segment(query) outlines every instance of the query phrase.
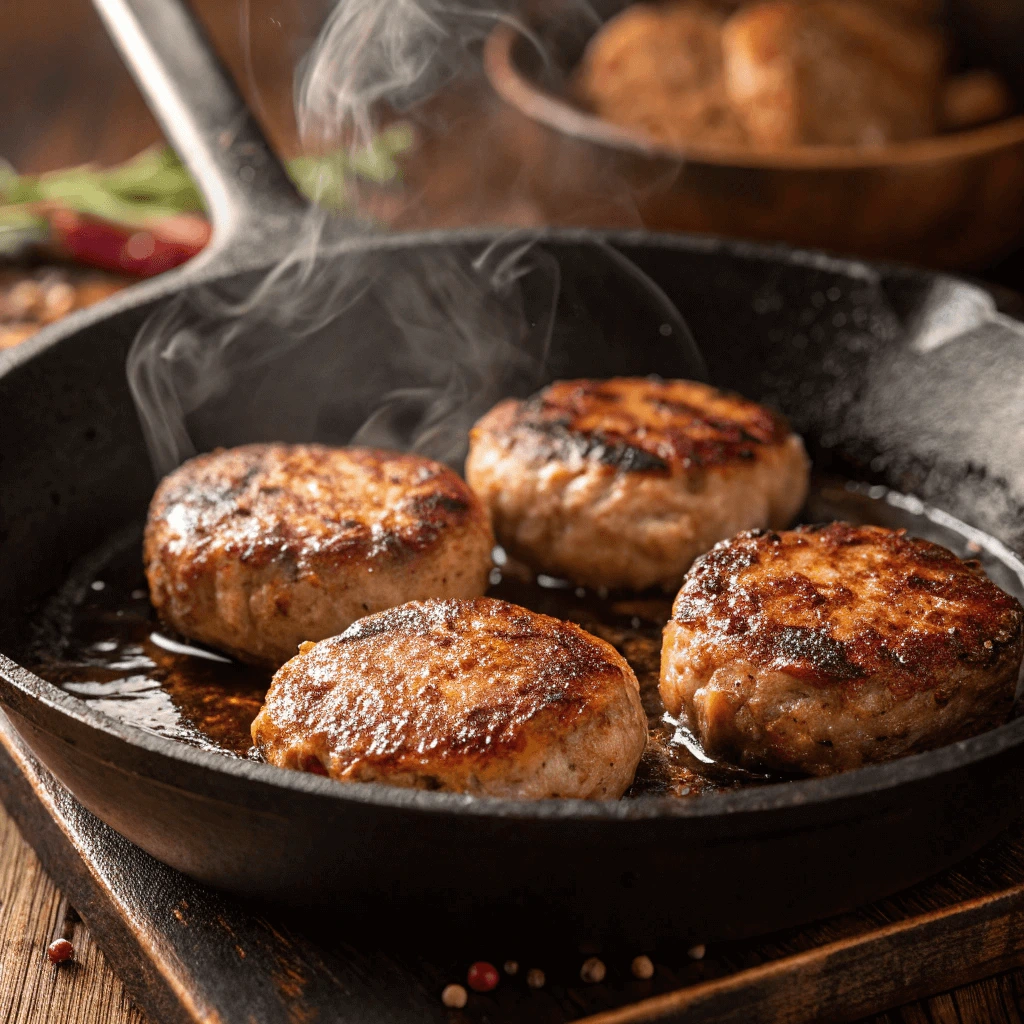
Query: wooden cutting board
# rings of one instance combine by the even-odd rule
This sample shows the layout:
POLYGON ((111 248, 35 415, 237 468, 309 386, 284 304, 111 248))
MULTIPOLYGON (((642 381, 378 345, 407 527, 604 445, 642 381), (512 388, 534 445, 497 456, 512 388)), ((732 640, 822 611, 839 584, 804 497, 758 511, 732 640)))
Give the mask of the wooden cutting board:
POLYGON ((463 949, 437 949, 428 935, 409 937, 405 949, 382 949, 346 932, 344 920, 298 920, 265 913, 199 886, 149 857, 85 811, 33 757, 4 717, 0 716, 0 797, 50 875, 81 914, 92 935, 152 1024, 389 1024, 414 1021, 509 1022, 612 1024, 661 1020, 746 1024, 801 1024, 814 1021, 851 1021, 1024 964, 1024 822, 963 865, 898 896, 824 922, 755 940, 715 945, 698 961, 684 949, 630 950, 568 950, 558 959, 533 964, 529 950, 501 948, 501 938, 468 936, 463 949), (468 962, 518 960, 520 969, 487 995, 472 994, 464 1011, 446 1011, 438 996, 446 983, 463 980, 468 962), (603 984, 585 985, 577 975, 583 959, 597 952, 609 968, 603 984), (647 951, 656 965, 655 977, 643 982, 630 976, 631 956, 647 951), (548 980, 542 989, 529 989, 524 976, 529 967, 542 967, 548 980))

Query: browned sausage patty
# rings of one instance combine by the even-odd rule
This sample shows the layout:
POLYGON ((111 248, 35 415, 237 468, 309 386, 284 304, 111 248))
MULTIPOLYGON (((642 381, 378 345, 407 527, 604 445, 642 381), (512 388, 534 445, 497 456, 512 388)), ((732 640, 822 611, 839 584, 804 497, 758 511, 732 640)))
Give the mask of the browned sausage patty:
POLYGON ((258 444, 210 453, 188 461, 161 482, 151 503, 144 541, 144 557, 152 602, 161 618, 178 632, 227 651, 246 661, 279 665, 294 654, 300 642, 336 635, 362 616, 418 597, 475 597, 486 589, 493 540, 486 511, 462 480, 445 466, 419 456, 356 448, 342 449, 311 445, 258 444))
POLYGON ((494 408, 472 430, 466 478, 490 510, 499 542, 513 555, 534 569, 591 586, 676 589, 694 558, 722 539, 746 528, 787 526, 806 496, 809 465, 802 443, 781 417, 746 399, 691 381, 638 378, 558 381, 526 401, 507 400, 494 408))
POLYGON ((940 34, 924 22, 906 22, 890 0, 872 4, 847 0, 770 0, 744 6, 727 21, 721 37, 726 91, 753 147, 772 149, 811 144, 874 146, 931 135, 936 131, 940 81, 943 75, 944 50, 940 34))
POLYGON ((318 772, 344 782, 383 782, 401 786, 526 799, 554 797, 618 798, 630 784, 646 742, 647 728, 635 675, 614 648, 575 625, 496 599, 413 602, 360 620, 341 635, 307 647, 278 671, 252 731, 254 742, 269 763, 318 772))
POLYGON ((730 104, 723 68, 721 33, 726 13, 717 5, 686 0, 672 3, 634 3, 605 23, 587 46, 576 75, 576 91, 583 103, 599 116, 627 128, 642 131, 654 139, 674 145, 701 144, 737 145, 746 141, 742 123, 730 104))
POLYGON ((664 639, 660 690, 667 709, 687 722, 710 755, 746 766, 823 775, 924 750, 971 735, 1004 720, 1011 709, 1024 649, 1024 611, 1018 601, 990 582, 973 563, 964 562, 943 547, 886 528, 836 523, 778 533, 751 531, 719 544, 692 567, 677 597, 664 639))

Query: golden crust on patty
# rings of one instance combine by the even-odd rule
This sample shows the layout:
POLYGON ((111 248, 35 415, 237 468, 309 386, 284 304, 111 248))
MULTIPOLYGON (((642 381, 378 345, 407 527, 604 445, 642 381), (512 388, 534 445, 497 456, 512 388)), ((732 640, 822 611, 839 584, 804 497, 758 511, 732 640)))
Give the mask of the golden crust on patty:
POLYGON ((448 468, 419 456, 355 448, 343 449, 312 445, 259 444, 212 452, 189 461, 162 481, 151 502, 143 552, 153 604, 162 618, 180 633, 231 651, 242 659, 279 664, 292 655, 300 642, 339 633, 361 615, 420 596, 472 596, 484 591, 493 542, 486 513, 464 482, 448 468))
POLYGON ((525 401, 508 400, 499 404, 473 428, 466 478, 490 509, 499 541, 515 556, 533 568, 589 585, 641 589, 651 586, 677 587, 693 558, 724 537, 744 528, 787 525, 806 495, 809 464, 799 438, 791 433, 784 419, 756 403, 693 381, 640 378, 558 381, 525 401))
POLYGON ((482 434, 493 428, 538 459, 567 459, 577 454, 626 471, 670 472, 718 467, 735 460, 754 461, 763 447, 781 444, 790 433, 786 420, 764 407, 738 396, 691 381, 647 378, 614 378, 607 380, 569 380, 556 382, 525 402, 507 401, 494 408, 474 429, 482 434))
POLYGON ((976 567, 938 545, 886 528, 835 523, 778 533, 753 530, 718 545, 692 567, 676 599, 663 648, 661 694, 669 712, 685 717, 712 754, 749 765, 823 774, 932 747, 983 729, 1009 714, 1024 649, 1024 612, 1017 600, 994 585, 976 567))
POLYGON ((722 36, 726 89, 753 146, 771 149, 805 144, 878 145, 927 136, 936 132, 939 94, 944 58, 941 35, 924 23, 904 21, 890 3, 860 3, 853 0, 770 0, 745 6, 726 23, 722 36))
POLYGON ((731 106, 724 77, 721 32, 726 13, 715 5, 687 0, 683 2, 631 5, 604 24, 588 45, 576 75, 575 90, 582 102, 597 115, 630 129, 639 130, 662 142, 677 145, 698 142, 708 144, 743 144, 743 127, 731 106))
POLYGON ((496 599, 413 602, 360 620, 343 634, 308 647, 279 670, 252 729, 254 742, 267 760, 280 766, 321 772, 344 782, 379 781, 395 785, 529 799, 552 797, 608 798, 620 796, 629 785, 645 745, 647 730, 636 678, 624 658, 608 644, 573 625, 496 599))

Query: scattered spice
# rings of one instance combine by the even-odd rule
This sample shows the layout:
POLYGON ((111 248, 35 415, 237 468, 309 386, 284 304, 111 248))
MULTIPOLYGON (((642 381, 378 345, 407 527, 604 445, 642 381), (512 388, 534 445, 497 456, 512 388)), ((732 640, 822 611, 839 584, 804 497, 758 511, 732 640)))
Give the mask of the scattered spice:
POLYGON ((127 280, 83 271, 78 268, 52 266, 27 270, 11 268, 0 269, 0 350, 13 347, 29 337, 44 326, 75 310, 94 304, 125 286, 127 280))
POLYGON ((442 1003, 447 1007, 457 1009, 461 1009, 466 1006, 468 998, 468 994, 466 990, 462 985, 456 984, 449 984, 443 990, 441 995, 442 1003))
POLYGON ((583 981, 588 984, 597 984, 604 980, 606 973, 606 967, 603 961, 596 957, 589 957, 582 965, 580 971, 580 976, 583 981))
POLYGON ((65 938, 59 938, 50 944, 47 949, 47 955, 52 964, 57 964, 72 960, 74 957, 74 947, 72 943, 65 938))
POLYGON ((691 959, 698 960, 702 960, 704 957, 706 952, 706 948, 704 944, 696 944, 688 949, 687 954, 691 959))
POLYGON ((653 963, 649 957, 645 955, 639 955, 632 960, 631 965, 631 972, 635 978, 643 980, 650 979, 654 973, 654 967, 653 963))
POLYGON ((512 960, 508 960, 504 963, 503 968, 506 974, 513 976, 517 974, 519 970, 519 965, 517 961, 512 960))
POLYGON ((498 985, 500 977, 496 968, 488 962, 482 961, 477 961, 470 966, 467 973, 467 982, 474 991, 483 992, 491 991, 498 985))
POLYGON ((542 988, 545 984, 546 978, 544 972, 537 968, 532 968, 527 973, 526 980, 529 987, 537 989, 542 988))

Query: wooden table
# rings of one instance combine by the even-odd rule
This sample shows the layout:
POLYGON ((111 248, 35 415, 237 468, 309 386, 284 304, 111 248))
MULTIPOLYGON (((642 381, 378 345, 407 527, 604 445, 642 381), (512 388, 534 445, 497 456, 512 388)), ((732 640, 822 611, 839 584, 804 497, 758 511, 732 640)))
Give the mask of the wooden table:
POLYGON ((80 920, 42 869, 37 857, 19 833, 6 811, 0 806, 0 1021, 22 1024, 143 1024, 144 1018, 131 1003, 116 973, 112 970, 80 920), (67 934, 75 946, 76 962, 53 966, 46 957, 46 949, 50 942, 67 934))
MULTIPOLYGON (((123 161, 162 137, 158 128, 122 64, 88 0, 4 0, 0 38, 0 155, 22 172, 34 172, 91 161, 107 164, 123 161)), ((261 115, 275 145, 294 150, 294 119, 291 112, 291 78, 294 64, 315 36, 329 0, 201 0, 195 5, 248 98, 261 115)))
MULTIPOLYGON (((385 952, 335 931, 308 932, 306 918, 275 920, 199 887, 148 858, 82 810, 40 765, 0 715, 0 796, 25 827, 48 867, 65 881, 142 1000, 158 1012, 154 1020, 296 1024, 354 1022, 450 1021, 454 1024, 515 1024, 524 1019, 553 1024, 585 1017, 588 1024, 645 1024, 686 1002, 703 1021, 776 1024, 783 1009, 791 1024, 810 1024, 824 1011, 849 1021, 851 1006, 890 1005, 900 995, 892 977, 909 979, 919 992, 941 987, 942 979, 970 976, 1024 963, 1024 949, 1010 939, 1024 928, 1024 823, 964 865, 895 898, 808 928, 793 929, 762 939, 713 945, 700 963, 667 949, 654 953, 656 976, 652 982, 633 982, 612 950, 607 983, 592 988, 572 979, 578 959, 543 963, 550 972, 544 992, 533 993, 507 978, 492 997, 477 997, 464 1013, 446 1014, 436 996, 443 984, 456 978, 465 954, 436 961, 432 949, 385 952), (837 961, 857 965, 857 972, 829 970, 837 961)), ((143 1020, 78 918, 58 892, 6 813, 0 811, 0 1008, 3 1020, 141 1024, 143 1020), (46 959, 46 945, 61 936, 76 946, 77 962, 54 966, 46 959)), ((1012 970, 873 1018, 873 1022, 996 1022, 1019 1021, 1024 994, 1024 970, 1012 970)))
MULTIPOLYGON (((157 129, 86 0, 34 0, 6 3, 0 40, 0 154, 21 170, 35 171, 91 160, 109 164, 126 158, 160 137, 157 129)), ((45 873, 5 811, 0 807, 0 1021, 139 1024, 145 1019, 131 1004, 116 973, 117 964, 109 965, 45 873), (73 937, 78 963, 55 967, 45 958, 46 945, 65 930, 73 937)), ((490 118, 465 128, 477 152, 490 152, 495 173, 490 178, 473 160, 459 160, 443 142, 428 150, 416 187, 433 217, 450 222, 473 220, 532 222, 544 220, 544 155, 522 156, 530 151, 531 127, 485 102, 490 118), (501 205, 510 173, 526 184, 509 207, 501 205), (477 187, 481 180, 490 181, 490 192, 477 187)), ((328 0, 199 0, 196 5, 251 102, 257 107, 276 146, 289 153, 297 148, 289 91, 294 62, 314 37, 328 0)), ((874 1021, 913 1024, 995 1024, 1024 1021, 1024 971, 1016 970, 885 1014, 874 1021)), ((593 211, 580 211, 579 221, 584 224, 593 211)), ((406 223, 417 220, 407 211, 406 223)))

